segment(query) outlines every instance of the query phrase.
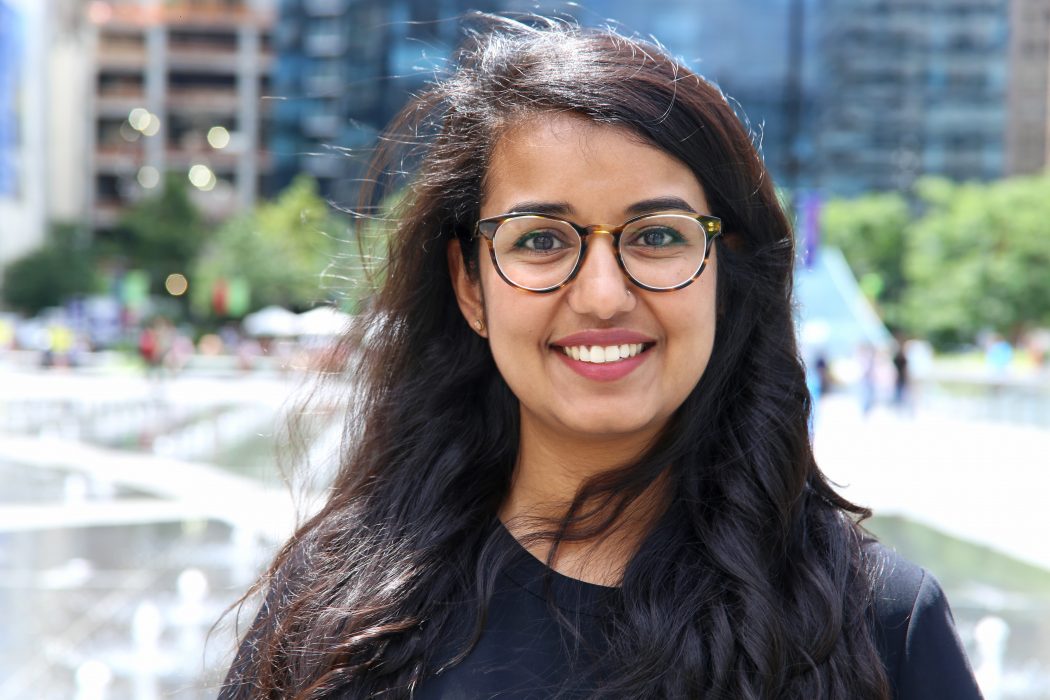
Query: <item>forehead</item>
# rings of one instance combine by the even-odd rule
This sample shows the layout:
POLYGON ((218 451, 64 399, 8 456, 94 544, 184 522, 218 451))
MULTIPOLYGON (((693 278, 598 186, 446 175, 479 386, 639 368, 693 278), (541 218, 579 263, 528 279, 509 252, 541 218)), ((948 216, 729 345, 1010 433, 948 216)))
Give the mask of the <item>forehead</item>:
POLYGON ((697 212, 707 213, 708 209, 702 186, 688 166, 625 128, 601 124, 574 114, 557 113, 531 116, 519 121, 504 132, 494 146, 484 184, 481 211, 483 217, 521 210, 520 203, 563 203, 566 213, 588 223, 616 223, 634 202, 663 197, 677 197, 684 200, 697 212))

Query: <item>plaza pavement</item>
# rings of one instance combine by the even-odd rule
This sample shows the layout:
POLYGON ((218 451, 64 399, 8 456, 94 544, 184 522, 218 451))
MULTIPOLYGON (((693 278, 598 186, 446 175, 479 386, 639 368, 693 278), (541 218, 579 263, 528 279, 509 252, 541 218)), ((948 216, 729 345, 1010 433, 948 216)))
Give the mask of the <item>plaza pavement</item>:
MULTIPOLYGON (((936 411, 919 409, 907 417, 880 406, 865 418, 852 394, 834 394, 821 401, 816 423, 815 447, 818 463, 847 498, 873 509, 877 515, 900 515, 958 537, 982 544, 1050 570, 1050 528, 1045 520, 1050 494, 1050 429, 955 417, 942 404, 936 411)), ((84 503, 77 509, 61 503, 40 505, 0 503, 0 527, 15 529, 82 525, 217 516, 278 537, 289 526, 290 502, 282 506, 286 493, 251 482, 220 467, 83 445, 60 430, 34 437, 0 432, 0 458, 43 469, 58 467, 128 486, 161 502, 84 503)), ((4 372, 0 377, 5 401, 134 403, 148 397, 176 403, 242 402, 268 406, 276 412, 286 403, 296 383, 286 378, 243 376, 223 379, 187 376, 157 384, 135 376, 86 376, 81 374, 4 372)))
POLYGON ((957 537, 986 545, 1025 561, 1050 570, 1050 525, 1047 520, 1050 502, 1050 429, 955 417, 942 407, 936 412, 919 409, 911 417, 880 406, 864 418, 854 396, 832 394, 821 403, 816 424, 815 448, 818 464, 847 498, 873 509, 876 515, 899 515, 957 537))

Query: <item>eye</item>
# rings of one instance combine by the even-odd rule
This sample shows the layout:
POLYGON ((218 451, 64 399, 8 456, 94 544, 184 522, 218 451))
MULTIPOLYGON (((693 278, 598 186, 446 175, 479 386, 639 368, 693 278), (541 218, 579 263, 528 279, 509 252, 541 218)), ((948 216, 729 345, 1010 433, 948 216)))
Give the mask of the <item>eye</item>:
POLYGON ((537 229, 525 233, 518 238, 515 242, 514 247, 520 249, 525 249, 540 252, 554 251, 568 246, 563 241, 559 232, 551 229, 537 229))
POLYGON ((684 240, 680 232, 670 226, 657 225, 645 227, 636 233, 631 239, 630 244, 648 247, 663 247, 682 242, 684 240))

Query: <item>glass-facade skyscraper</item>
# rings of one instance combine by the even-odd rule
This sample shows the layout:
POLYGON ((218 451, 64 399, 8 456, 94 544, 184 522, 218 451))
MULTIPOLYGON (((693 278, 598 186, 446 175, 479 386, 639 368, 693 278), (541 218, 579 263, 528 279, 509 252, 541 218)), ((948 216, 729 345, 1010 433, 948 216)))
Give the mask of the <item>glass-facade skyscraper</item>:
POLYGON ((460 20, 474 10, 564 16, 586 25, 610 25, 624 33, 656 40, 691 68, 720 87, 748 127, 777 185, 790 189, 849 195, 875 190, 905 190, 922 174, 937 174, 960 180, 996 178, 1008 173, 1006 149, 1010 107, 1007 98, 1016 56, 1035 54, 1011 53, 1010 0, 667 0, 651 5, 629 0, 591 0, 579 3, 514 0, 420 2, 416 0, 283 0, 274 42, 278 60, 274 78, 275 130, 271 143, 279 182, 286 183, 295 172, 307 171, 320 178, 328 195, 351 195, 355 163, 363 163, 378 134, 412 91, 432 75, 463 37, 460 20))
POLYGON ((274 42, 278 57, 273 83, 274 133, 270 143, 278 188, 284 186, 300 171, 318 179, 323 193, 342 205, 352 204, 359 176, 380 132, 404 104, 413 90, 420 88, 462 40, 459 18, 473 9, 497 10, 500 4, 443 0, 281 0, 274 42))
POLYGON ((270 142, 279 186, 286 185, 297 172, 307 172, 318 178, 325 193, 341 203, 351 203, 360 169, 379 133, 413 91, 440 69, 454 47, 463 40, 462 21, 474 11, 551 14, 570 17, 586 25, 612 25, 623 33, 655 38, 697 72, 719 85, 750 125, 756 142, 776 177, 804 184, 811 140, 808 136, 809 105, 814 105, 812 75, 801 73, 812 56, 810 33, 802 32, 797 62, 790 62, 790 9, 810 4, 815 0, 743 0, 701 3, 671 0, 653 6, 619 0, 547 4, 512 0, 423 2, 419 0, 282 0, 274 40, 278 59, 274 75, 274 134, 270 142), (799 75, 793 84, 789 79, 792 69, 799 75), (796 119, 784 117, 796 110, 796 119))
POLYGON ((823 186, 836 193, 855 194, 870 190, 906 190, 919 175, 936 174, 959 180, 1003 177, 1007 109, 1009 34, 1008 0, 822 0, 824 27, 820 45, 822 84, 821 115, 816 132, 823 186))

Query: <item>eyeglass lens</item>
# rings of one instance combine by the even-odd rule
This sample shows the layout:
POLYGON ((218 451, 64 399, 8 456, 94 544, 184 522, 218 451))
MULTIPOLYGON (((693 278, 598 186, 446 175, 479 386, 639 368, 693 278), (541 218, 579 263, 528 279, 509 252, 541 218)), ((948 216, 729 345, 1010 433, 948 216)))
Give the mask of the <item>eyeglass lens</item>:
MULTIPOLYGON (((688 216, 666 214, 649 216, 636 220, 624 228, 619 238, 619 251, 627 272, 639 283, 653 288, 672 288, 693 278, 703 263, 707 241, 705 230, 700 222, 688 216)), ((508 219, 496 231, 492 240, 496 261, 505 277, 517 285, 529 289, 545 289, 559 285, 571 275, 581 255, 582 241, 576 230, 566 222, 539 216, 522 216, 508 219)))

